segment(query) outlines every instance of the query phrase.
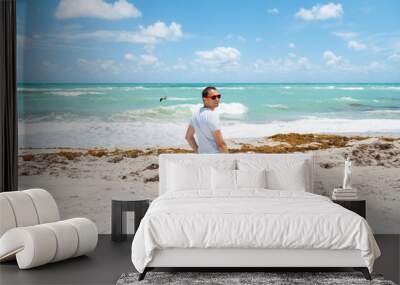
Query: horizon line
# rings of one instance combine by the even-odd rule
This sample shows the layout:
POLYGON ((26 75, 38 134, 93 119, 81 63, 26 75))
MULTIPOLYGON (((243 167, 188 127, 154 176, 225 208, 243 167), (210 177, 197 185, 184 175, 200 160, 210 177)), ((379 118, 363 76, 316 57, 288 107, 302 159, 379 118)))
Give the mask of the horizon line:
POLYGON ((17 82, 17 84, 400 84, 400 82, 17 82))

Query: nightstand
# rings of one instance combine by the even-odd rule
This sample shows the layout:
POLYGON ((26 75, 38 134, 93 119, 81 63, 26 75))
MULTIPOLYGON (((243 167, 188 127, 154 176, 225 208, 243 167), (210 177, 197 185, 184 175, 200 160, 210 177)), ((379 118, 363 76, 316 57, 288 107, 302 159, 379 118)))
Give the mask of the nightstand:
POLYGON ((112 241, 122 241, 127 238, 127 234, 122 232, 126 225, 126 217, 125 212, 129 212, 133 211, 135 216, 134 227, 135 233, 138 228, 140 223, 146 212, 150 204, 150 200, 132 200, 116 199, 112 199, 112 241))
POLYGON ((338 204, 345 208, 354 212, 361 216, 361 217, 366 218, 366 200, 362 200, 358 199, 356 200, 332 200, 333 202, 338 204))

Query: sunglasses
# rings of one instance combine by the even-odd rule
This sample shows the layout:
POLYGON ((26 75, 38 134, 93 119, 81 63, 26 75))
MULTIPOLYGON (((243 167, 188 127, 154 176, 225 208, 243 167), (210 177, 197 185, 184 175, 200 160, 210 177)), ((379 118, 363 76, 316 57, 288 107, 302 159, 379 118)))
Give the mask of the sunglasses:
POLYGON ((206 97, 213 99, 211 100, 216 100, 216 98, 220 99, 222 95, 220 94, 216 95, 208 96, 206 97))

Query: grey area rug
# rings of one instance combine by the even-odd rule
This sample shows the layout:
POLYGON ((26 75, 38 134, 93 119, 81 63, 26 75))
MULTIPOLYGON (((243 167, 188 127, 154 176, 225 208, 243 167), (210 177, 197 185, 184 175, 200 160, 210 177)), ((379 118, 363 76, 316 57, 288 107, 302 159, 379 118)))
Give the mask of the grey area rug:
POLYGON ((357 284, 396 285, 392 281, 386 280, 380 275, 372 275, 373 281, 366 280, 362 274, 358 272, 319 272, 317 273, 307 272, 221 272, 148 272, 144 280, 138 281, 139 273, 130 273, 122 274, 115 285, 129 285, 138 284, 142 285, 149 284, 155 284, 159 285, 168 284, 176 285, 193 284, 211 284, 215 285, 220 284, 224 285, 239 284, 249 284, 286 285, 309 284, 344 285, 357 284))

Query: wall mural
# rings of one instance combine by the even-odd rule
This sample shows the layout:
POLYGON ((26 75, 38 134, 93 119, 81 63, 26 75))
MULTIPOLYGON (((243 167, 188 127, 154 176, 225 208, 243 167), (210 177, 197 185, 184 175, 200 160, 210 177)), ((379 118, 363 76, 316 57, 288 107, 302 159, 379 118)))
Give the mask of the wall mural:
POLYGON ((21 189, 40 187, 49 190, 57 201, 63 218, 86 216, 97 222, 100 233, 110 233, 111 199, 117 197, 139 199, 156 198, 158 185, 158 154, 192 151, 184 136, 192 114, 203 105, 200 91, 208 85, 215 86, 222 96, 218 108, 223 134, 230 152, 284 153, 313 151, 316 155, 314 188, 316 193, 331 196, 333 189, 342 185, 345 155, 352 161, 352 187, 357 189, 359 197, 367 200, 367 219, 375 233, 399 233, 400 211, 400 44, 399 23, 393 11, 399 10, 400 2, 390 1, 378 8, 375 2, 356 1, 324 4, 253 1, 191 1, 81 0, 47 0, 37 1, 17 0, 17 56, 19 125, 19 183, 21 189), (386 19, 370 26, 370 17, 386 19))

